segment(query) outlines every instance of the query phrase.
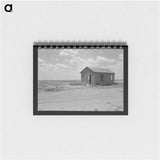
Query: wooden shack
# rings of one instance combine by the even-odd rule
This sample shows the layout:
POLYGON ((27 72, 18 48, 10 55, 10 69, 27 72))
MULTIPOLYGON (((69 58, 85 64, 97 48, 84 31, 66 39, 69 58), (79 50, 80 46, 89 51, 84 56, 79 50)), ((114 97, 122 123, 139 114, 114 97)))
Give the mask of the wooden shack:
POLYGON ((81 74, 81 79, 82 85, 109 85, 114 84, 115 80, 115 73, 111 71, 108 69, 96 68, 90 67, 86 67, 80 72, 81 74))

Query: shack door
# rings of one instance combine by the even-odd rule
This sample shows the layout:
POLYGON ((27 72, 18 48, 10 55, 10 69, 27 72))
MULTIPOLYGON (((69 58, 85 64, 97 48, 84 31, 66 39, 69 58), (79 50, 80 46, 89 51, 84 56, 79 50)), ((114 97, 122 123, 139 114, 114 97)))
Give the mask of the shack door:
POLYGON ((91 83, 91 75, 88 75, 88 81, 90 85, 91 83))

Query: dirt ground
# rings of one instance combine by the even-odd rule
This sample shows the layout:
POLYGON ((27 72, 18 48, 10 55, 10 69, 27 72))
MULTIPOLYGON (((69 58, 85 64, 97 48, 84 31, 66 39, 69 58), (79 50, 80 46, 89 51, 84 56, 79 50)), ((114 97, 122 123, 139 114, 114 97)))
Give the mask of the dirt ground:
POLYGON ((38 94, 38 110, 41 111, 68 111, 123 111, 123 87, 121 86, 111 85, 113 86, 101 86, 91 87, 73 88, 68 90, 64 90, 59 92, 52 92, 42 93, 38 94))

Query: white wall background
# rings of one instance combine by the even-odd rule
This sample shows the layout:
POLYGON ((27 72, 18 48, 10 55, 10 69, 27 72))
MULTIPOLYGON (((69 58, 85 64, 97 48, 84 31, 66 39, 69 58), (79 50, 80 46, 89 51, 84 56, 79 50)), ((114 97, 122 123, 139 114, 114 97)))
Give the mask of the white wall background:
POLYGON ((158 149, 158 90, 157 86, 158 82, 158 2, 37 2, 13 2, 13 13, 4 13, 3 8, 5 3, 3 2, 1 6, 2 22, 1 26, 2 68, 2 144, 2 150, 3 158, 21 158, 40 158, 44 159, 48 158, 55 159, 63 158, 74 159, 78 158, 91 159, 124 158, 128 159, 133 158, 140 159, 144 158, 157 159, 158 149), (32 95, 33 89, 33 55, 32 48, 33 42, 38 40, 52 40, 67 41, 80 40, 95 41, 120 40, 127 41, 129 48, 129 116, 32 116, 33 99, 32 95))

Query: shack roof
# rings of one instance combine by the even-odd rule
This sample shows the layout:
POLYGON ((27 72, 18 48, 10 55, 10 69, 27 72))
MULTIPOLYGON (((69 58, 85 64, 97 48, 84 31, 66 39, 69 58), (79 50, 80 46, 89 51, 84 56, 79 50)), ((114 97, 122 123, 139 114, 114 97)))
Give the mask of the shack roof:
POLYGON ((91 70, 96 73, 115 73, 110 70, 106 68, 104 69, 105 68, 101 68, 89 67, 85 67, 80 73, 87 68, 91 70))

